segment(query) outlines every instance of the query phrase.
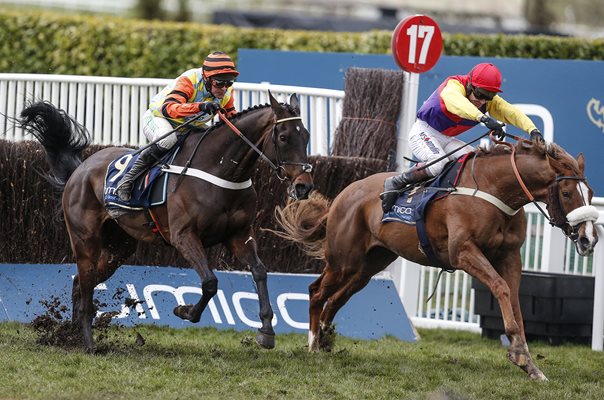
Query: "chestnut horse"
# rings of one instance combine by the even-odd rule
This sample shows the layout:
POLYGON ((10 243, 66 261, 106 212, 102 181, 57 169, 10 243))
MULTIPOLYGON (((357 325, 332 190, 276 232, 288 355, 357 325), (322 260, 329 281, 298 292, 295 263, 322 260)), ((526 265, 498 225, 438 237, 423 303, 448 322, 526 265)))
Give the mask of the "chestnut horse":
MULTIPOLYGON (((250 108, 239 113, 230 121, 218 123, 206 131, 191 131, 174 160, 173 165, 191 167, 214 175, 216 184, 186 175, 170 177, 166 204, 152 208, 164 239, 178 250, 202 278, 202 295, 196 305, 179 305, 173 311, 178 317, 197 323, 210 300, 217 292, 218 280, 209 265, 204 247, 222 243, 246 266, 250 268, 259 296, 261 325, 255 339, 264 348, 273 348, 275 344, 272 323, 273 313, 268 295, 266 269, 257 254, 257 246, 252 226, 256 213, 257 196, 250 179, 261 156, 273 167, 279 179, 292 181, 289 194, 298 199, 306 198, 312 187, 311 166, 307 162, 308 133, 301 121, 298 99, 292 94, 289 104, 279 104, 269 92, 270 104, 250 108), (222 187, 217 184, 227 181, 231 186, 222 187)), ((86 129, 65 113, 46 102, 38 102, 24 109, 21 114, 21 125, 37 138, 45 148, 50 168, 50 176, 63 191, 62 208, 78 272, 73 282, 73 321, 80 324, 86 351, 93 351, 92 321, 94 317, 93 292, 95 286, 107 280, 134 251, 138 240, 150 242, 161 241, 150 228, 145 211, 132 211, 113 219, 104 207, 103 196, 105 175, 109 163, 131 149, 111 147, 99 151, 81 162, 80 153, 90 143, 86 129)))
POLYGON ((463 270, 486 285, 499 303, 504 321, 505 332, 511 340, 507 357, 534 379, 543 380, 547 379, 531 358, 526 341, 518 294, 521 275, 521 250, 526 234, 526 217, 522 207, 534 199, 547 204, 551 223, 559 227, 575 242, 577 251, 582 255, 591 254, 597 241, 594 224, 599 214, 590 203, 593 193, 584 176, 584 158, 581 154, 575 159, 557 145, 536 143, 521 140, 515 146, 501 142, 490 150, 479 149, 460 175, 459 187, 471 188, 466 195, 451 195, 429 204, 425 216, 426 231, 438 263, 431 261, 420 246, 415 226, 394 222, 382 223, 383 214, 379 197, 384 181, 392 173, 379 173, 353 183, 343 190, 330 204, 323 196, 311 195, 309 200, 290 204, 276 214, 286 237, 302 244, 306 253, 324 259, 326 263, 321 275, 310 286, 310 308, 309 351, 330 350, 333 330, 332 322, 339 309, 357 292, 367 285, 371 277, 385 268, 399 256, 418 264, 463 270), (497 198, 499 202, 471 195, 475 189, 497 198))

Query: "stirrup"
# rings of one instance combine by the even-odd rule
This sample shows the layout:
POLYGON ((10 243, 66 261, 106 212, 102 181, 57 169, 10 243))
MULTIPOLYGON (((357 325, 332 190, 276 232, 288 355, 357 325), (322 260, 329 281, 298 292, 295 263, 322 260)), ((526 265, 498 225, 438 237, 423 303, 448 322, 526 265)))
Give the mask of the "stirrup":
POLYGON ((386 194, 395 193, 401 193, 401 190, 399 189, 394 189, 390 190, 384 191, 379 194, 379 198, 383 201, 386 194))

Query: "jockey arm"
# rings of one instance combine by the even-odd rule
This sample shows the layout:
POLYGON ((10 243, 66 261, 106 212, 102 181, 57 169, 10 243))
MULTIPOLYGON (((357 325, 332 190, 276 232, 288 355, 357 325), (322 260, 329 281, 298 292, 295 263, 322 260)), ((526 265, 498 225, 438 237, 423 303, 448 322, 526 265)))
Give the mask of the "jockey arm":
POLYGON ((200 103, 188 103, 189 99, 193 97, 194 91, 193 83, 185 76, 182 76, 178 78, 172 91, 168 94, 161 107, 161 112, 166 118, 173 119, 185 117, 194 115, 200 112, 200 103))
POLYGON ((519 108, 509 103, 498 95, 496 95, 492 101, 488 102, 487 109, 490 115, 494 118, 501 121, 515 126, 530 134, 533 130, 537 129, 535 125, 528 116, 522 112, 519 108))
POLYGON ((234 103, 234 97, 231 95, 228 101, 225 105, 222 106, 226 112, 226 116, 230 118, 230 117, 234 116, 237 112, 234 103))
MULTIPOLYGON (((465 89, 461 82, 451 79, 441 92, 441 97, 448 111, 463 118, 471 120, 480 121, 484 114, 467 98, 465 89)), ((497 94, 492 100, 487 102, 487 110, 492 117, 505 123, 513 125, 529 133, 536 129, 535 124, 517 107, 509 103, 497 94)))

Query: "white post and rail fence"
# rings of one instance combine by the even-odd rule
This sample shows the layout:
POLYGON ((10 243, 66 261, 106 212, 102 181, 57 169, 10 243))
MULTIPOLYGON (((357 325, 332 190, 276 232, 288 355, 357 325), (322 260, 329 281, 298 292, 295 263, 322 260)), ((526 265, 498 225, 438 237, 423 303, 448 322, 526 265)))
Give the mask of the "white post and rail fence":
MULTIPOLYGON (((150 98, 170 81, 163 79, 141 79, 102 77, 20 74, 0 74, 0 139, 16 141, 29 139, 16 124, 15 119, 27 103, 33 100, 48 100, 74 117, 91 131, 95 143, 109 145, 141 145, 146 140, 140 131, 140 117, 147 108, 150 98)), ((440 279, 433 298, 426 302, 436 283, 438 270, 400 260, 384 272, 393 279, 407 312, 416 326, 480 331, 479 318, 474 312, 474 291, 471 287, 471 277, 460 271, 445 275, 440 279)), ((594 198, 593 203, 600 211, 598 230, 601 239, 591 257, 582 257, 575 252, 573 244, 566 239, 558 229, 551 227, 533 205, 527 206, 527 238, 522 254, 524 270, 595 276, 592 349, 602 350, 604 331, 604 228, 604 198, 594 198)), ((304 123, 311 134, 309 150, 312 155, 329 155, 335 132, 342 115, 344 92, 335 90, 237 82, 235 86, 238 110, 268 102, 268 88, 282 102, 294 93, 298 93, 304 123)), ((404 109, 400 122, 401 126, 410 126, 416 110, 404 109)), ((417 102, 417 82, 411 78, 409 91, 411 100, 417 102)), ((528 106, 518 105, 527 113, 539 112, 528 106)), ((553 132, 544 132, 546 139, 553 139, 553 132)), ((405 74, 405 79, 409 79, 410 74, 405 74)))

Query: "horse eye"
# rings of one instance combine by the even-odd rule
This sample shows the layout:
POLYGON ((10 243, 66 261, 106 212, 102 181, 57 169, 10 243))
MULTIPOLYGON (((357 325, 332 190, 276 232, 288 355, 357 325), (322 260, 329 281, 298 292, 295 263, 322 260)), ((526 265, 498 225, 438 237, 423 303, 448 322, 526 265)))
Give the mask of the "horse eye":
POLYGON ((284 134, 280 134, 279 136, 279 140, 282 142, 287 142, 287 136, 284 134))
POLYGON ((566 198, 570 198, 570 193, 567 191, 563 191, 562 194, 562 196, 566 198))

